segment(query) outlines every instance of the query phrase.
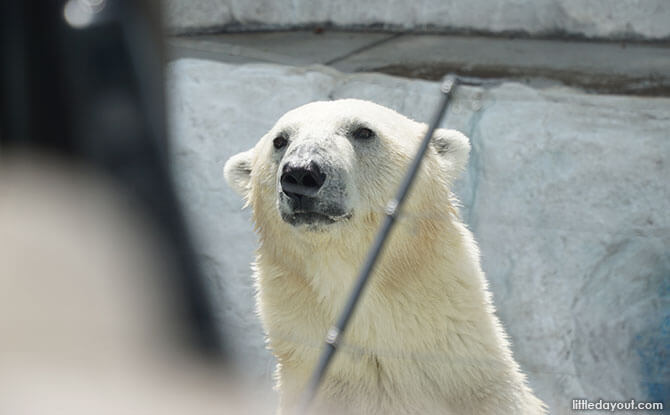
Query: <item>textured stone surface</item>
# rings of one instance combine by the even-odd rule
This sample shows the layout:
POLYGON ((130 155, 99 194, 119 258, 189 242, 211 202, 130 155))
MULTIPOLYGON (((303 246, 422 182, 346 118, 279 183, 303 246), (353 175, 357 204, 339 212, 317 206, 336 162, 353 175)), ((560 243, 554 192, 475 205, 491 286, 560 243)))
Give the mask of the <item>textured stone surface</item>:
MULTIPOLYGON (((670 191, 670 99, 588 95, 569 89, 536 89, 509 83, 487 89, 465 87, 459 88, 445 123, 468 134, 474 147, 469 168, 455 189, 463 204, 463 215, 481 245, 482 259, 501 318, 513 342, 515 354, 537 394, 549 404, 554 414, 568 414, 572 398, 607 399, 660 399, 669 396, 670 378, 667 350, 670 346, 670 191)), ((225 184, 220 171, 227 157, 251 147, 284 111, 314 100, 353 97, 369 99, 426 122, 438 100, 436 83, 371 74, 346 75, 320 66, 304 69, 271 65, 234 65, 183 59, 170 66, 168 92, 171 99, 172 153, 182 196, 199 238, 199 251, 220 306, 220 317, 232 338, 240 365, 269 390, 271 358, 263 348, 262 332, 253 310, 253 290, 250 267, 255 241, 248 211, 242 211, 242 202, 225 184)))
POLYGON ((176 30, 191 29, 199 29, 201 30, 219 26, 224 23, 230 22, 233 18, 230 10, 231 4, 230 0, 168 0, 162 2, 165 19, 165 23, 168 27, 176 30))
POLYGON ((635 38, 658 39, 670 37, 670 5, 664 0, 631 0, 614 2, 606 0, 520 0, 489 1, 485 0, 419 0, 411 2, 403 0, 374 0, 365 2, 345 0, 335 2, 306 0, 164 0, 170 30, 177 32, 200 31, 232 26, 252 28, 297 26, 330 23, 336 26, 344 27, 373 25, 397 29, 418 29, 472 31, 495 33, 506 32, 521 32, 534 35, 561 34, 605 38, 635 38))

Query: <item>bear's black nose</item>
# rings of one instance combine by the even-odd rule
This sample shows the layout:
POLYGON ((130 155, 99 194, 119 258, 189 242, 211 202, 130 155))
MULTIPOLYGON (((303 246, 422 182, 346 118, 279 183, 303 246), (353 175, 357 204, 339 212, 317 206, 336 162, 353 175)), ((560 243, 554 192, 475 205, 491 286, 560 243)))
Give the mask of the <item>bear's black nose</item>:
POLYGON ((311 161, 307 166, 295 166, 287 163, 282 170, 282 175, 280 181, 283 191, 288 197, 297 201, 301 201, 304 196, 314 196, 322 186, 326 178, 326 174, 322 173, 319 167, 315 162, 311 161))

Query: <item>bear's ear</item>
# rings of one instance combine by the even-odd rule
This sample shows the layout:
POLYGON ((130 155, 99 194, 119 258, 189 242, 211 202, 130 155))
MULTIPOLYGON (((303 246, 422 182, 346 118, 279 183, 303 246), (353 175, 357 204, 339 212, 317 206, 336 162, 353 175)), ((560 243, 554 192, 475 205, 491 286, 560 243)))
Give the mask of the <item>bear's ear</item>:
POLYGON ((224 176, 228 184, 239 194, 246 197, 249 190, 250 180, 252 168, 253 149, 237 154, 228 159, 224 166, 224 176))
POLYGON ((438 155, 448 162, 450 167, 451 173, 455 176, 465 169, 468 161, 470 149, 469 139, 463 134, 458 131, 454 130, 440 128, 435 131, 431 142, 438 155))

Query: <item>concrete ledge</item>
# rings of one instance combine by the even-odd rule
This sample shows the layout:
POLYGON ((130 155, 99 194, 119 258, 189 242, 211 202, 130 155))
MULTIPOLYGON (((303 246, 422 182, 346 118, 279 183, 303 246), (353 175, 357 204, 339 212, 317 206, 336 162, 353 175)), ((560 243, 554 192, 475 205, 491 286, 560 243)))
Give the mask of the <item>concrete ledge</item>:
POLYGON ((181 57, 201 58, 231 63, 268 62, 299 66, 324 63, 344 72, 381 72, 404 77, 437 80, 447 72, 499 83, 506 80, 522 81, 533 85, 564 84, 594 92, 659 96, 670 96, 670 46, 607 42, 516 39, 446 35, 418 35, 378 33, 292 31, 286 32, 222 34, 171 38, 169 42, 173 59, 181 57))
POLYGON ((249 61, 268 62, 290 65, 302 66, 316 64, 329 64, 356 53, 373 47, 397 36, 384 33, 364 33, 333 31, 329 31, 317 34, 312 31, 284 31, 282 32, 261 32, 235 33, 181 37, 173 37, 168 39, 168 44, 171 49, 173 58, 182 57, 193 57, 197 53, 206 53, 210 60, 229 62, 235 58, 243 58, 249 61))
POLYGON ((418 30, 434 32, 504 34, 524 34, 530 36, 576 37, 606 39, 660 40, 670 38, 670 5, 664 0, 622 1, 598 0, 505 0, 499 1, 477 0, 421 0, 412 2, 393 0, 374 0, 363 2, 356 0, 341 0, 336 2, 320 0, 263 0, 251 1, 229 0, 164 0, 168 28, 173 33, 199 33, 226 30, 268 30, 306 28, 319 26, 362 30, 374 28, 397 31, 418 30))

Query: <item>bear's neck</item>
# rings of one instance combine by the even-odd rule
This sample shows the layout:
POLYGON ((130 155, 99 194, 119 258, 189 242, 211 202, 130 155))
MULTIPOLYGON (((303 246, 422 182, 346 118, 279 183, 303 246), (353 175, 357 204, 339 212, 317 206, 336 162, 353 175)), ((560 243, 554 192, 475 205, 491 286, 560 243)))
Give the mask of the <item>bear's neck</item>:
MULTIPOLYGON (((364 311, 368 302, 375 301, 389 305, 409 301, 433 301, 432 306, 439 308, 449 303, 469 299, 477 307, 467 312, 479 314, 490 311, 481 304, 488 304, 483 274, 480 269, 477 249, 471 234, 459 220, 457 211, 449 202, 445 210, 415 214, 409 209, 401 216, 391 234, 373 272, 367 291, 375 300, 362 301, 364 311)), ((287 230, 262 233, 258 260, 273 268, 307 292, 311 292, 318 307, 330 321, 337 317, 353 285, 378 230, 382 217, 371 214, 364 218, 358 218, 357 222, 340 228, 337 232, 293 237, 287 230)), ((407 303, 408 310, 417 305, 407 303)))

